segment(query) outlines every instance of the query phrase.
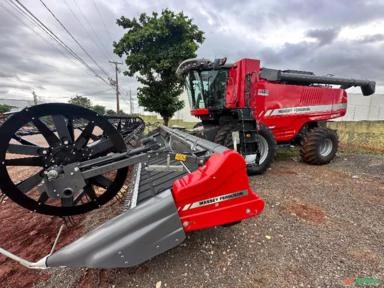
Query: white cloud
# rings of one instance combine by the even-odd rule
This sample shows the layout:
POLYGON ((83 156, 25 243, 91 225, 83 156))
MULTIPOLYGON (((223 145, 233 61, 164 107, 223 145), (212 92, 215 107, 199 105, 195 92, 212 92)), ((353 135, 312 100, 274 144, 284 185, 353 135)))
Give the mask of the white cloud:
MULTIPOLYGON (((68 0, 62 1, 46 0, 47 4, 110 76, 114 78, 114 68, 107 61, 119 58, 112 53, 112 40, 118 40, 125 32, 114 23, 119 16, 138 17, 142 12, 151 13, 154 9, 158 12, 166 8, 185 12, 205 33, 206 41, 198 51, 200 57, 219 57, 226 56, 232 61, 244 57, 261 58, 263 64, 284 68, 298 68, 330 73, 338 72, 342 76, 361 75, 378 81, 378 90, 383 91, 384 79, 384 59, 382 55, 384 23, 384 7, 382 1, 352 1, 348 4, 332 1, 297 1, 293 0, 281 1, 276 0, 264 1, 185 1, 170 0, 161 2, 145 1, 110 1, 105 0, 96 2, 103 20, 97 11, 93 1, 78 1, 68 0), (325 31, 337 29, 337 35, 328 35, 325 31)), ((75 94, 84 95, 91 93, 90 98, 96 104, 100 104, 115 109, 114 91, 95 77, 75 60, 59 53, 57 45, 36 27, 28 28, 31 24, 6 2, 1 2, 0 8, 0 59, 2 66, 0 77, 0 91, 4 94, 0 97, 19 98, 32 98, 31 92, 33 88, 42 98, 51 101, 64 101, 75 94), (41 39, 36 33, 43 35, 46 40, 41 39)), ((37 0, 28 0, 22 2, 90 64, 92 63, 66 34, 37 0)), ((131 90, 136 94, 137 82, 120 74, 120 83, 125 92, 131 90)), ((124 110, 128 110, 127 100, 123 99, 121 105, 124 110)))
POLYGON ((380 19, 382 20, 375 20, 371 22, 362 25, 354 26, 355 25, 347 26, 341 29, 339 36, 339 41, 344 41, 361 40, 368 36, 373 35, 381 34, 384 33, 384 19, 380 19))

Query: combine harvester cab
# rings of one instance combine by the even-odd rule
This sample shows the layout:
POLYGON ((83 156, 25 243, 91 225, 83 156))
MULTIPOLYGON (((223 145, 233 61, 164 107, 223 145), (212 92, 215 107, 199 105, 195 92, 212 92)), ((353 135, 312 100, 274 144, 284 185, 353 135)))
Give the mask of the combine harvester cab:
MULTIPOLYGON (((118 193, 123 183, 119 177, 125 173, 128 166, 136 165, 136 174, 128 205, 123 213, 108 221, 79 239, 55 252, 56 240, 51 253, 37 262, 29 262, 0 247, 0 253, 17 261, 28 268, 42 269, 50 267, 83 267, 104 268, 131 267, 139 264, 180 244, 186 237, 186 232, 235 223, 260 214, 264 207, 264 201, 250 188, 244 159, 240 154, 218 144, 196 137, 185 132, 163 126, 150 136, 142 140, 143 146, 126 151, 126 147, 121 146, 125 139, 138 138, 125 131, 124 139, 111 124, 108 120, 86 109, 66 104, 44 104, 21 111, 6 121, 0 129, 2 139, 0 155, 3 159, 0 189, 11 199, 26 208, 40 213, 61 216, 80 214, 97 208, 107 201, 103 197, 110 199, 118 193), (42 164, 42 171, 20 182, 13 182, 7 171, 8 166, 25 166, 42 164), (49 139, 50 147, 39 147, 23 137, 20 128, 30 121, 36 125, 38 133, 49 139), (91 137, 90 125, 99 127, 103 132, 100 137, 91 137), (72 119, 81 114, 83 127, 74 128, 72 119), (40 157, 38 162, 27 157, 20 161, 20 156, 26 154, 40 157), (100 194, 90 192, 95 186, 104 188, 104 192, 100 194), (116 178, 109 181, 106 176, 112 171, 116 171, 116 178), (48 116, 52 116, 55 121, 42 123, 48 116), (58 143, 47 128, 61 140, 62 144, 58 143), (18 154, 18 158, 10 159, 8 154, 18 154), (98 151, 94 155, 85 151, 98 151), (67 154, 80 155, 69 158, 67 154), (92 141, 84 141, 85 134, 87 139, 92 141)), ((131 132, 143 131, 143 127, 136 126, 131 132)))

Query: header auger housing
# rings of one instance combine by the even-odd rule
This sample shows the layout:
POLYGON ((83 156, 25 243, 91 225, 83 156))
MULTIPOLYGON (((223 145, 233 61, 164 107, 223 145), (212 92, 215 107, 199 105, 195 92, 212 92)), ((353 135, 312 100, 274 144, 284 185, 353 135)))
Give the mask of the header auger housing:
POLYGON ((344 90, 354 86, 360 86, 363 95, 368 96, 375 92, 375 81, 316 75, 312 72, 293 70, 280 70, 261 67, 259 59, 242 59, 232 64, 226 63, 226 58, 211 61, 204 59, 189 59, 182 62, 177 69, 176 74, 180 77, 184 77, 191 108, 191 114, 201 119, 203 137, 239 151, 245 158, 247 162, 248 172, 252 174, 261 174, 268 168, 273 160, 276 144, 287 145, 299 145, 303 161, 312 164, 325 164, 333 159, 337 151, 338 141, 336 132, 324 127, 326 121, 346 115, 348 93, 344 90))

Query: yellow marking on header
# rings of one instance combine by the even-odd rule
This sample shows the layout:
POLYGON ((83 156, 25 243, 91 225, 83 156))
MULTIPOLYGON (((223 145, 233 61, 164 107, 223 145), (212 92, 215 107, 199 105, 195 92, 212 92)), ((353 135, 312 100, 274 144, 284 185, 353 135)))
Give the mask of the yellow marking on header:
POLYGON ((178 152, 175 156, 175 160, 180 161, 181 161, 185 162, 187 159, 187 155, 179 153, 178 152))

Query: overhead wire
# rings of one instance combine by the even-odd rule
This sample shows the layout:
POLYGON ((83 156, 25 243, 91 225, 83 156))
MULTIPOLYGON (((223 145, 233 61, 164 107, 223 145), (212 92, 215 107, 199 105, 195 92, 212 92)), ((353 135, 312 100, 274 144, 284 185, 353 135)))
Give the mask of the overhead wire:
POLYGON ((91 60, 100 70, 102 72, 109 78, 111 77, 108 74, 96 61, 89 53, 74 36, 69 30, 63 23, 46 4, 43 0, 40 0, 41 3, 47 10, 52 16, 66 32, 71 38, 80 48, 91 60))
POLYGON ((89 22, 87 18, 78 4, 76 0, 73 0, 73 2, 77 8, 80 13, 80 14, 85 22, 93 33, 94 33, 95 37, 97 40, 107 52, 107 53, 111 53, 113 51, 109 51, 103 43, 98 36, 98 34, 94 29, 92 23, 89 22))
MULTIPOLYGON (((107 53, 108 53, 112 52, 107 49, 106 48, 103 43, 98 36, 98 34, 93 27, 92 23, 89 21, 81 8, 78 4, 76 0, 73 0, 73 2, 82 17, 83 20, 88 26, 95 36, 97 38, 90 37, 90 34, 86 28, 77 16, 76 14, 67 2, 67 0, 64 0, 65 4, 86 32, 89 37, 97 40, 95 43, 101 44, 107 53)), ((96 1, 94 1, 94 5, 107 33, 110 37, 111 43, 113 42, 111 34, 104 21, 100 10, 97 5, 96 1)), ((119 88, 120 91, 125 91, 125 93, 129 93, 124 88, 120 87, 119 88)), ((111 65, 113 66, 112 62, 111 65)))
MULTIPOLYGON (((55 33, 35 15, 24 5, 18 0, 8 0, 10 7, 14 7, 15 9, 24 18, 16 17, 19 19, 26 19, 32 24, 38 27, 44 34, 39 33, 38 30, 34 29, 24 21, 22 21, 26 26, 42 39, 47 42, 53 45, 54 42, 58 46, 53 46, 63 55, 70 58, 73 61, 72 59, 76 60, 86 67, 88 71, 92 72, 92 75, 101 80, 110 87, 113 86, 112 84, 101 76, 80 56, 70 47, 55 33), (42 36, 45 34, 55 42, 50 41, 46 38, 42 36), (62 49, 58 49, 59 46, 62 49)), ((48 11, 62 27, 69 34, 71 34, 69 30, 65 26, 56 16, 43 1, 40 1, 48 11)), ((80 24, 82 23, 72 9, 67 5, 71 12, 80 24)), ((87 23, 90 24, 88 20, 85 17, 77 3, 75 3, 87 23)), ((126 96, 129 92, 121 87, 121 91, 124 91, 126 96)), ((101 71, 105 74, 108 75, 105 71, 101 71)), ((80 48, 81 44, 77 43, 80 48)), ((86 33, 90 33, 85 29, 86 33)), ((94 33, 95 32, 93 28, 91 27, 94 33)), ((10 12, 12 10, 6 9, 10 12)), ((11 14, 16 15, 15 12, 11 14)), ((89 54, 88 52, 85 54, 89 54)), ((106 93, 107 91, 103 92, 106 93)))
MULTIPOLYGON (((49 44, 51 46, 61 54, 65 57, 69 57, 68 56, 48 39, 43 36, 44 34, 39 33, 38 30, 33 29, 25 20, 26 19, 33 25, 35 24, 30 18, 26 17, 20 17, 24 15, 20 10, 16 9, 15 11, 16 11, 19 13, 17 14, 12 10, 6 6, 5 7, 4 2, 0 2, 0 6, 4 8, 7 12, 11 14, 21 22, 23 23, 26 28, 27 28, 35 34, 41 39, 45 42, 49 44)), ((74 64, 76 62, 72 59, 74 58, 69 58, 74 64)))
POLYGON ((49 36, 59 45, 63 48, 64 48, 66 52, 82 64, 89 70, 93 73, 95 77, 99 79, 109 86, 111 86, 111 84, 105 79, 96 72, 90 65, 71 48, 63 41, 48 27, 36 16, 24 5, 18 0, 8 0, 14 7, 20 11, 30 19, 41 29, 49 36))
MULTIPOLYGON (((53 48, 58 52, 64 57, 68 58, 68 60, 75 64, 77 64, 76 60, 72 56, 67 53, 67 54, 51 41, 50 42, 47 36, 43 36, 47 34, 40 31, 43 29, 42 28, 38 26, 33 20, 25 11, 21 10, 20 10, 18 6, 13 6, 14 4, 10 1, 8 1, 8 3, 9 7, 5 6, 4 2, 0 2, 0 6, 5 10, 0 9, 2 11, 6 10, 6 12, 12 15, 15 19, 15 20, 20 22, 29 30, 42 40, 53 48), (37 27, 36 26, 41 29, 39 30, 34 29, 33 27, 37 27), (11 9, 12 7, 16 8, 18 9, 11 9), (16 11, 17 13, 13 12, 16 11)), ((89 75, 94 76, 94 74, 89 72, 89 70, 85 70, 89 75)), ((13 100, 12 98, 8 98, 6 99, 13 100)), ((68 97, 63 97, 66 98, 70 98, 68 97)), ((27 101, 25 100, 20 100, 23 101, 27 101)))
POLYGON ((93 3, 96 10, 100 18, 105 30, 107 35, 108 35, 112 45, 113 42, 113 38, 111 33, 106 24, 104 20, 104 18, 98 7, 96 0, 93 0, 93 3))
POLYGON ((74 11, 71 6, 68 2, 68 0, 64 0, 64 3, 70 12, 82 28, 85 32, 87 34, 88 38, 92 40, 92 41, 100 50, 100 51, 107 60, 109 57, 105 52, 105 47, 102 46, 100 42, 95 39, 94 37, 89 31, 83 23, 78 16, 74 11))

